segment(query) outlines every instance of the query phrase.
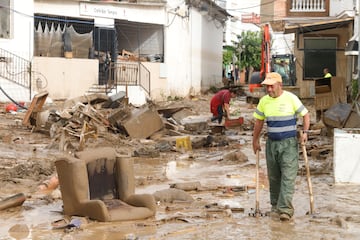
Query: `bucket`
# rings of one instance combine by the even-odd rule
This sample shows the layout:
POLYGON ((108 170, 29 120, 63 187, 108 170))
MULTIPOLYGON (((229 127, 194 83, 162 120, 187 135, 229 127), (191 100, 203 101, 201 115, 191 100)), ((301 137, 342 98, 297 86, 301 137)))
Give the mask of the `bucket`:
POLYGON ((190 151, 192 150, 191 139, 190 141, 190 136, 186 136, 186 137, 177 138, 176 141, 176 150, 179 151, 190 151))

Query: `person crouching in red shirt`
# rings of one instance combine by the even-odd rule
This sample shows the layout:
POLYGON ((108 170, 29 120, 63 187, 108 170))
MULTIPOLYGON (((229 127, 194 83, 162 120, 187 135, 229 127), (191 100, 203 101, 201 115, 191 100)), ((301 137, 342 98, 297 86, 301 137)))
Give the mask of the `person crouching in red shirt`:
POLYGON ((210 110, 213 115, 211 119, 212 122, 216 120, 217 120, 219 124, 222 122, 223 116, 225 116, 225 118, 230 118, 229 104, 231 99, 236 97, 236 89, 225 89, 218 91, 212 98, 210 104, 210 110))

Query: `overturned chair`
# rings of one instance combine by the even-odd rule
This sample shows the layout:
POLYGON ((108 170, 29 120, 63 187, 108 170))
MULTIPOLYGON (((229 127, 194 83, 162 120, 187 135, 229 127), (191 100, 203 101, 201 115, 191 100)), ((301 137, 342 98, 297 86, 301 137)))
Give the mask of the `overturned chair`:
POLYGON ((69 215, 86 216, 92 219, 105 222, 108 221, 115 221, 144 219, 155 215, 156 207, 154 196, 150 194, 135 194, 135 185, 133 163, 132 158, 124 158, 118 157, 115 150, 109 147, 105 147, 76 153, 75 157, 67 156, 58 159, 55 164, 58 175, 61 193, 63 202, 64 214, 69 215))

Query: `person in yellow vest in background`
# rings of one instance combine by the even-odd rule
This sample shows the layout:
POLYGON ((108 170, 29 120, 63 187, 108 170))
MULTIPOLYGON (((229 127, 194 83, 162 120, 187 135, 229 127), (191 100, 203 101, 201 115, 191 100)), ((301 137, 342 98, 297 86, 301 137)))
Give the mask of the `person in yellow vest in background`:
POLYGON ((266 78, 261 84, 265 86, 268 94, 261 98, 253 115, 255 119, 255 123, 253 133, 253 152, 261 151, 260 142, 261 131, 265 121, 267 128, 267 136, 265 153, 269 184, 271 209, 270 215, 278 218, 282 221, 287 221, 291 219, 294 213, 294 208, 292 204, 293 195, 295 190, 295 182, 298 170, 298 157, 297 120, 297 116, 302 117, 303 125, 303 133, 300 138, 300 142, 305 144, 307 140, 307 135, 310 125, 310 117, 307 109, 296 95, 282 89, 282 78, 280 74, 275 72, 266 73, 266 78))
POLYGON ((324 68, 323 70, 324 76, 324 78, 331 78, 332 77, 331 73, 330 73, 328 68, 324 68))

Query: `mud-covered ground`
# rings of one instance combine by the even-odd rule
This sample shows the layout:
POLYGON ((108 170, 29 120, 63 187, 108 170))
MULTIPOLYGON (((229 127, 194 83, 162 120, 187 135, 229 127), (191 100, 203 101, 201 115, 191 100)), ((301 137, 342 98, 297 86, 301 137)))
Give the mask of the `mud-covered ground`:
MULTIPOLYGON (((64 153, 58 150, 58 143, 51 139, 46 132, 33 131, 21 125, 24 112, 13 114, 3 111, 0 115, 0 146, 1 152, 0 163, 0 200, 23 192, 27 198, 21 206, 10 208, 0 211, 0 239, 100 239, 104 240, 121 239, 360 239, 360 189, 358 185, 344 185, 334 184, 332 163, 333 159, 332 147, 326 149, 319 155, 309 155, 315 212, 309 215, 310 207, 309 192, 304 166, 304 160, 301 154, 299 164, 302 171, 299 171, 294 199, 295 213, 293 220, 285 223, 267 216, 254 217, 252 214, 256 203, 255 184, 256 157, 251 149, 252 119, 253 106, 245 102, 243 98, 239 98, 231 104, 231 109, 245 118, 244 126, 225 130, 228 145, 195 149, 187 152, 173 151, 160 152, 160 156, 150 157, 134 157, 136 186, 136 193, 154 193, 160 190, 169 189, 170 184, 199 182, 202 187, 187 192, 195 200, 191 202, 158 202, 156 217, 135 221, 104 223, 83 219, 80 228, 62 229, 55 229, 53 223, 70 217, 62 215, 62 202, 59 188, 44 190, 44 183, 48 184, 56 174, 54 161, 64 153), (246 156, 240 159, 225 157, 232 151, 241 152, 246 156)), ((155 146, 157 140, 131 140, 122 136, 110 135, 87 142, 87 147, 106 146, 114 146, 118 152, 131 154, 136 149, 155 146)), ((261 214, 270 209, 264 152, 260 152, 260 186, 259 203, 261 214)), ((210 95, 189 99, 185 99, 181 102, 190 105, 197 114, 211 116, 208 112, 210 95)), ((323 130, 321 135, 311 136, 307 146, 308 151, 325 146, 333 146, 332 136, 324 136, 323 130)), ((312 127, 316 127, 314 115, 312 115, 312 127)))

